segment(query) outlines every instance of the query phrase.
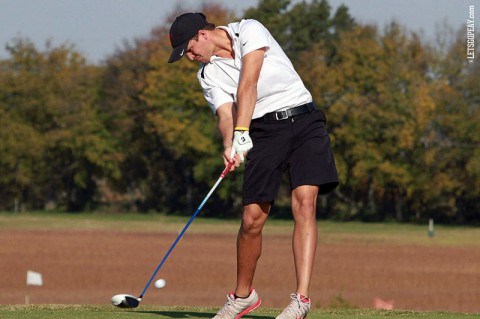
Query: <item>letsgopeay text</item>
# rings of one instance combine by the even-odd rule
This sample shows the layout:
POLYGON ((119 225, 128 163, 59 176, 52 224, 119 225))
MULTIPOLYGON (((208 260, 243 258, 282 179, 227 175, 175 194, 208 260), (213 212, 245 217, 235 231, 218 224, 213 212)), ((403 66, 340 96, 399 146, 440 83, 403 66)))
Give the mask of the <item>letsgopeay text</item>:
POLYGON ((473 63, 475 55, 475 14, 474 9, 475 9, 473 5, 472 5, 470 6, 469 7, 469 13, 467 21, 467 29, 466 27, 467 35, 467 60, 471 63, 473 63))

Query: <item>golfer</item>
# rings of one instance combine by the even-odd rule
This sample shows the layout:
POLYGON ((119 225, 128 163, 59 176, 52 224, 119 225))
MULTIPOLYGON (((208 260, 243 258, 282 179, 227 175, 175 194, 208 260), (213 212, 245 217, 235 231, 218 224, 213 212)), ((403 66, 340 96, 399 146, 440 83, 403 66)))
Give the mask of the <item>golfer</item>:
POLYGON ((237 319, 258 307, 262 301, 253 287, 254 274, 262 247, 262 230, 275 199, 284 174, 288 173, 290 182, 292 210, 294 220, 293 249, 297 285, 289 304, 277 318, 284 319, 303 319, 311 308, 309 289, 317 244, 316 205, 317 195, 330 193, 338 184, 338 177, 327 131, 325 114, 313 104, 312 98, 290 61, 267 29, 259 21, 248 19, 218 27, 208 22, 202 13, 186 13, 177 17, 170 28, 170 39, 173 50, 168 62, 172 63, 186 56, 191 60, 201 63, 197 76, 206 99, 212 110, 218 117, 218 126, 223 138, 225 164, 233 162, 232 170, 246 161, 243 188, 243 216, 237 239, 237 282, 234 292, 227 295, 227 301, 214 318, 219 319, 237 319))

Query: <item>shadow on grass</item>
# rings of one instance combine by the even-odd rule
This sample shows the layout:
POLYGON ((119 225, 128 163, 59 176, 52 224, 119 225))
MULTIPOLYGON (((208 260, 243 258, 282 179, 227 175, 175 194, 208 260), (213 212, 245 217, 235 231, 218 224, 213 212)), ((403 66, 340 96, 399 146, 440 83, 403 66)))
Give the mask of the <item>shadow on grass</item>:
POLYGON ((193 311, 136 311, 136 313, 139 313, 154 314, 170 318, 213 318, 215 315, 215 313, 191 312, 193 311))
MULTIPOLYGON (((180 311, 136 311, 136 313, 154 314, 157 315, 170 318, 180 318, 178 319, 185 318, 213 318, 216 314, 217 313, 205 312, 180 311)), ((258 315, 247 315, 242 317, 244 318, 261 319, 272 319, 273 317, 264 316, 258 315)))

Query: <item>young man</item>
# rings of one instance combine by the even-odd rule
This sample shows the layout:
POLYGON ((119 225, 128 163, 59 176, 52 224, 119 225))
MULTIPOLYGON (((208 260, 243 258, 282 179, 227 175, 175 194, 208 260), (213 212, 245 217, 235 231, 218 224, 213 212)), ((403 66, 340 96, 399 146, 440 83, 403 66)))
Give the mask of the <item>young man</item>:
POLYGON ((262 230, 278 191, 284 173, 288 171, 292 192, 292 211, 294 219, 293 250, 297 284, 296 292, 291 295, 291 302, 277 318, 284 319, 298 319, 306 316, 310 308, 309 288, 317 243, 316 210, 317 195, 329 193, 338 185, 338 179, 323 112, 312 103, 312 97, 281 48, 266 28, 257 20, 245 20, 218 27, 209 23, 202 13, 186 13, 176 18, 170 29, 170 38, 173 50, 168 63, 175 62, 185 55, 191 60, 201 62, 198 77, 206 99, 219 120, 218 126, 223 138, 225 164, 235 161, 232 171, 246 158, 243 189, 243 216, 237 239, 237 284, 234 292, 229 294, 226 303, 214 319, 237 319, 258 307, 261 301, 252 285, 255 271, 262 247, 262 230))

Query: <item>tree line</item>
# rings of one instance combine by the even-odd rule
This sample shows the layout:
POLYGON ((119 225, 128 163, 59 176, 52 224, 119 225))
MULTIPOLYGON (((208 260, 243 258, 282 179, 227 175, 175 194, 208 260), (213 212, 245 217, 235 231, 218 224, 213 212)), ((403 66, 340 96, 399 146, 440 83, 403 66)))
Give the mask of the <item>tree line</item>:
MULTIPOLYGON (((223 168, 221 139, 216 127, 216 121, 205 101, 195 75, 199 66, 185 59, 172 65, 166 63, 171 50, 168 35, 169 25, 180 9, 146 36, 126 43, 101 63, 92 65, 70 44, 54 46, 49 43, 40 51, 29 39, 15 38, 7 46, 9 57, 0 61, 0 210, 62 210, 72 212, 99 210, 176 213, 189 215, 204 197, 223 168)), ((377 26, 357 23, 344 5, 333 11, 327 0, 293 3, 288 0, 262 0, 244 12, 243 17, 258 19, 273 33, 295 65, 318 106, 324 109, 342 185, 332 194, 318 199, 318 218, 342 220, 421 222, 431 218, 448 223, 476 223, 480 214, 480 65, 466 60, 466 31, 460 31, 449 38, 446 32, 434 43, 394 22, 380 30, 377 26)), ((207 216, 234 217, 241 212, 242 170, 228 175, 201 213, 207 216)), ((214 24, 221 25, 241 18, 219 5, 206 3, 200 8, 214 24)), ((289 216, 289 195, 286 180, 271 215, 289 216)))

